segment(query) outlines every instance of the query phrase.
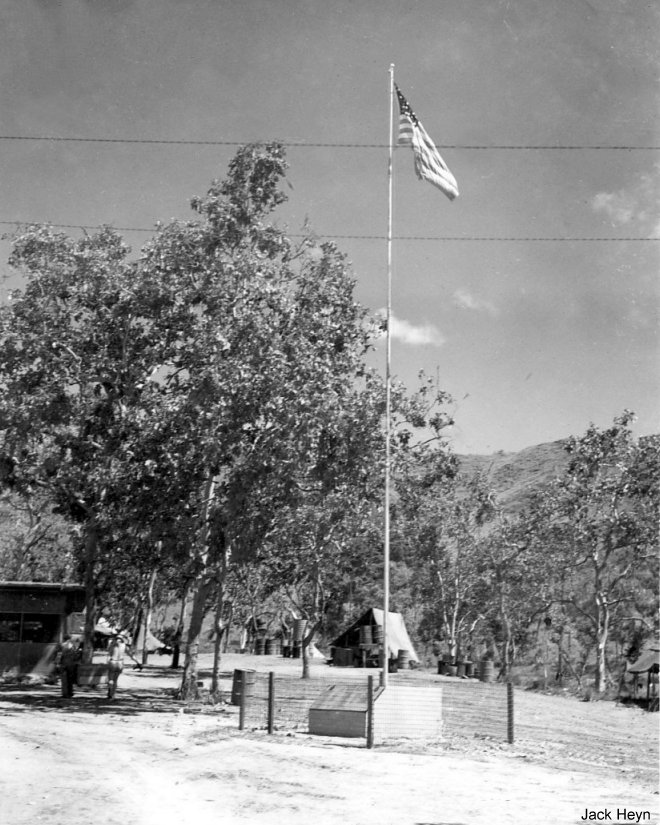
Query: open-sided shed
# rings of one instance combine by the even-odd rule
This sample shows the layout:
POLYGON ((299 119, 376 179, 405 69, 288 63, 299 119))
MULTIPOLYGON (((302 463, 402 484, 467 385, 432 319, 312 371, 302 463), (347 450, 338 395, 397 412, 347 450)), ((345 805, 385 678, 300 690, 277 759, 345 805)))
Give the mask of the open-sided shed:
POLYGON ((35 674, 45 675, 52 671, 57 647, 64 634, 68 632, 67 620, 70 615, 82 609, 85 595, 84 587, 78 585, 28 582, 0 582, 0 673, 35 674))
MULTIPOLYGON (((377 608, 370 608, 330 644, 333 650, 333 664, 338 665, 350 665, 362 663, 369 663, 369 659, 377 652, 382 642, 384 612, 377 608)), ((387 635, 388 659, 397 660, 403 651, 407 661, 419 662, 401 613, 388 612, 387 635)))
POLYGON ((646 699, 649 709, 658 710, 658 676, 660 669, 660 645, 657 641, 645 647, 636 661, 627 667, 627 671, 634 675, 633 690, 636 699, 640 677, 646 677, 646 699))

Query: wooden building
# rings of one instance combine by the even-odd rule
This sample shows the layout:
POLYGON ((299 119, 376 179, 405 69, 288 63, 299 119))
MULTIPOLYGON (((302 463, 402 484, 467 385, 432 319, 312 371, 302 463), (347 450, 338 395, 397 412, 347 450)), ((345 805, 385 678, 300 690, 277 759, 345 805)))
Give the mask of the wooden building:
POLYGON ((648 710, 658 711, 659 705, 658 685, 660 666, 660 643, 656 640, 646 645, 635 662, 628 665, 627 672, 633 675, 632 690, 633 699, 637 700, 641 698, 645 700, 648 710), (645 691, 645 698, 642 692, 645 691))
POLYGON ((0 582, 0 674, 29 674, 47 675, 53 670, 57 646, 65 634, 71 631, 68 625, 70 615, 83 609, 85 590, 81 585, 26 582, 0 582))

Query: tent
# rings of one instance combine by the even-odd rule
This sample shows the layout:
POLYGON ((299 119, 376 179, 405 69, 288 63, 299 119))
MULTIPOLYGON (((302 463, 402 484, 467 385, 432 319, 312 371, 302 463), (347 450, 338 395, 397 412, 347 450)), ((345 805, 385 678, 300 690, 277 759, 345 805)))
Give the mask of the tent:
POLYGON ((635 662, 628 665, 627 670, 631 673, 636 673, 653 672, 657 673, 660 668, 660 647, 657 643, 644 650, 635 662))
MULTIPOLYGON (((126 631, 122 631, 118 628, 110 623, 105 617, 101 617, 95 626, 95 633, 100 637, 105 637, 106 640, 121 633, 128 639, 129 635, 126 631)), ((147 652, 152 653, 167 649, 166 645, 149 631, 147 638, 147 652)), ((144 630, 141 626, 136 641, 132 646, 133 651, 142 653, 144 634, 144 630)))
MULTIPOLYGON (((147 653, 162 652, 168 649, 166 644, 156 637, 149 631, 147 635, 147 653)), ((136 654, 141 653, 143 649, 144 631, 143 627, 140 627, 136 641, 132 648, 136 654)))
POLYGON ((313 641, 309 646, 308 644, 307 654, 310 659, 314 659, 325 660, 325 656, 319 649, 313 641))
MULTIPOLYGON (((388 612, 387 633, 388 658, 397 658, 400 650, 407 650, 411 661, 420 662, 406 628, 404 620, 400 613, 388 612)), ((372 608, 366 612, 330 644, 335 648, 359 648, 360 642, 360 627, 365 626, 378 627, 382 628, 384 613, 382 609, 372 608)))

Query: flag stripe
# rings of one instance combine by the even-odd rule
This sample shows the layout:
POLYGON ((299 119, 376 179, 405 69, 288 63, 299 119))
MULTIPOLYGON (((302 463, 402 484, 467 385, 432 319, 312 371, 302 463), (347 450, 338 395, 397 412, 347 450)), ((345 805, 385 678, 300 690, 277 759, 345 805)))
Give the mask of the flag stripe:
POLYGON ((395 86, 398 100, 400 113, 397 145, 409 145, 413 148, 415 172, 420 180, 425 180, 436 186, 452 201, 459 195, 457 183, 427 132, 398 88, 395 86))
POLYGON ((413 122, 405 115, 401 115, 399 122, 398 145, 412 145, 413 139, 413 122))

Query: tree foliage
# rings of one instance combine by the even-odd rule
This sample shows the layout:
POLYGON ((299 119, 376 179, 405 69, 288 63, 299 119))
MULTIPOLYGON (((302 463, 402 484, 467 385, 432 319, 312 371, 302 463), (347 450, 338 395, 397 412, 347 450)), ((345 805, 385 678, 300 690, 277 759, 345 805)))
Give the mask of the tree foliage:
MULTIPOLYGON (((75 240, 44 226, 27 226, 16 235, 9 263, 24 275, 25 285, 0 312, 0 479, 5 517, 14 524, 0 545, 4 576, 84 579, 87 586, 86 657, 98 608, 127 626, 151 610, 152 594, 191 595, 182 696, 195 695, 202 619, 213 607, 218 641, 234 613, 246 612, 253 583, 260 598, 289 606, 308 621, 307 644, 321 628, 328 632, 365 598, 381 598, 385 396, 382 380, 364 366, 377 327, 354 297, 355 282, 346 258, 333 243, 320 242, 309 231, 296 245, 274 221, 287 168, 283 147, 276 144, 243 146, 230 163, 227 176, 191 202, 195 218, 159 226, 136 258, 110 227, 75 240)), ((471 646, 497 646, 507 676, 536 621, 557 629, 560 652, 567 628, 597 652, 596 689, 605 690, 608 641, 639 640, 641 624, 651 633, 656 609, 660 446, 657 438, 634 440, 628 411, 603 431, 594 426, 566 443, 570 460, 564 476, 515 514, 507 513, 482 479, 462 480, 443 436, 448 396, 425 379, 414 394, 397 384, 392 387, 393 566, 401 586, 392 603, 414 617, 422 638, 446 640, 452 656, 471 646)))
POLYGON ((611 630, 635 615, 644 602, 657 602, 657 589, 650 582, 657 581, 658 545, 657 526, 660 513, 660 467, 657 438, 638 442, 631 432, 632 413, 626 411, 608 428, 601 430, 592 425, 583 436, 569 439, 566 446, 570 459, 566 472, 548 492, 548 512, 545 524, 552 527, 564 552, 562 564, 571 574, 563 582, 562 601, 580 620, 584 633, 592 640, 596 655, 595 690, 603 694, 607 685, 607 649, 611 630))

